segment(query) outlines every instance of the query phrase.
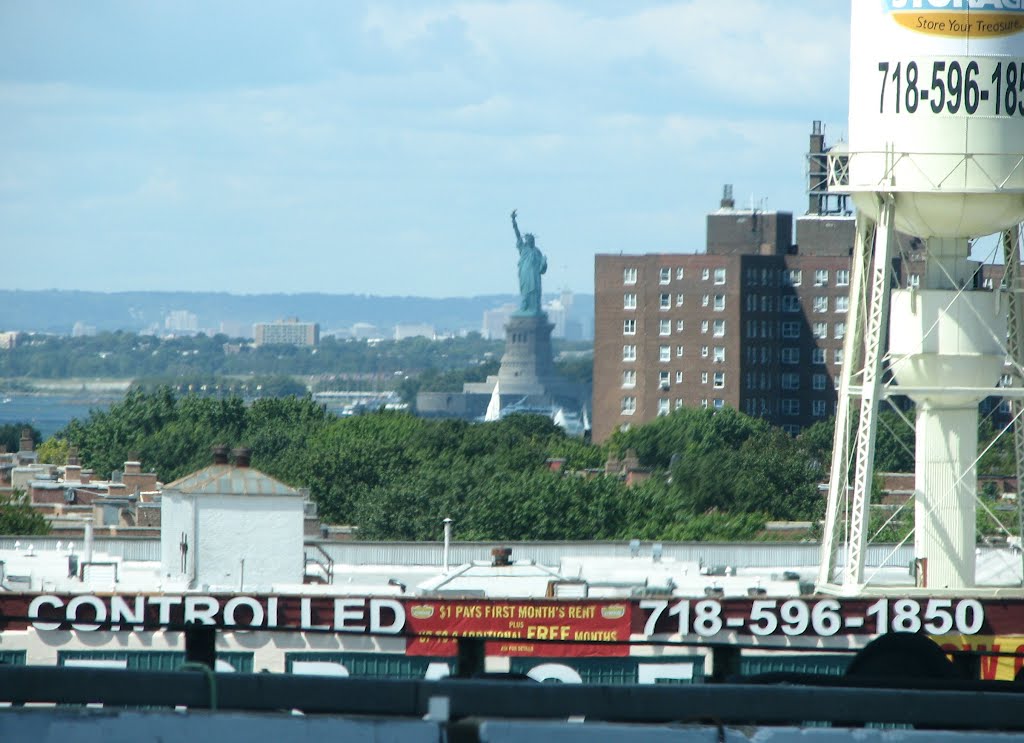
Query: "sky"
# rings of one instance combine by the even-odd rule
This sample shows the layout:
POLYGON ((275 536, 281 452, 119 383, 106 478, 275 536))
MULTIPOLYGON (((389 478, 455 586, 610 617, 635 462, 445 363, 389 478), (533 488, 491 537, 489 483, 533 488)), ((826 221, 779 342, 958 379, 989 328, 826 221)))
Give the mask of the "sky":
POLYGON ((699 252, 704 249, 706 213, 717 208, 724 183, 733 184, 737 203, 804 213, 805 157, 812 120, 822 120, 829 144, 846 137, 850 0, 527 0, 521 1, 253 0, 0 0, 0 244, 5 288, 113 291, 149 290, 358 294, 443 297, 517 292, 516 249, 509 213, 518 208, 521 229, 534 233, 549 262, 543 290, 592 293, 595 253, 699 252))

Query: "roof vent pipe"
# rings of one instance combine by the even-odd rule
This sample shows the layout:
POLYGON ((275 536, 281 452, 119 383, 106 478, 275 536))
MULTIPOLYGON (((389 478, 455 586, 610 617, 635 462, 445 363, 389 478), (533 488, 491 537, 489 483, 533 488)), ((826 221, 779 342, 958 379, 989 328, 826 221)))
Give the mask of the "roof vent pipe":
POLYGON ((216 445, 212 448, 213 464, 227 464, 228 460, 228 446, 221 444, 220 445, 216 445))
POLYGON ((451 526, 454 521, 450 518, 446 517, 443 521, 444 527, 443 568, 445 574, 449 573, 450 559, 451 526))

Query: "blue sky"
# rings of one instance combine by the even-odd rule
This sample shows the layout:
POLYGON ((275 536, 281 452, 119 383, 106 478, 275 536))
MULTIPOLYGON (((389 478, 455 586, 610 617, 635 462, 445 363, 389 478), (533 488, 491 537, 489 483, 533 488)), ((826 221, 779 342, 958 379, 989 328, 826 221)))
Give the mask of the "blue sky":
POLYGON ((523 230, 534 232, 550 263, 544 290, 592 291, 595 252, 695 252, 704 248, 704 214, 717 206, 723 183, 733 183, 738 201, 803 213, 805 152, 812 119, 824 120, 830 142, 846 135, 850 0, 690 0, 675 2, 569 0, 490 2, 311 0, 268 2, 4 0, 0 4, 0 237, 6 288, 358 293, 439 297, 516 292, 516 251, 508 213, 517 207, 523 230))

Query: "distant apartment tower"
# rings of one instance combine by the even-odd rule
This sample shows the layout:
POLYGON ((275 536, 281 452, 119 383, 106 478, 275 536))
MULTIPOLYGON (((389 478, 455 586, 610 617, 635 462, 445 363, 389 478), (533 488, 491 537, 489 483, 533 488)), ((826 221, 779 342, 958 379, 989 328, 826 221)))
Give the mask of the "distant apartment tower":
POLYGON ((196 314, 186 310, 174 310, 167 313, 164 320, 164 326, 165 330, 173 332, 196 332, 198 329, 198 318, 196 314))
MULTIPOLYGON (((855 235, 854 221, 842 203, 830 204, 824 199, 811 201, 812 213, 795 220, 796 243, 793 239, 794 216, 787 212, 737 208, 727 185, 719 209, 708 215, 705 254, 596 255, 595 260, 595 328, 593 410, 593 441, 602 442, 616 430, 643 423, 682 407, 731 408, 763 418, 793 433, 833 415, 837 399, 834 384, 843 361, 852 252, 855 235)), ((824 151, 818 122, 811 137, 811 155, 824 151)))
POLYGON ((258 347, 264 345, 278 345, 315 346, 319 343, 320 328, 319 323, 301 322, 296 318, 287 318, 276 322, 268 323, 255 323, 253 329, 254 345, 258 347))

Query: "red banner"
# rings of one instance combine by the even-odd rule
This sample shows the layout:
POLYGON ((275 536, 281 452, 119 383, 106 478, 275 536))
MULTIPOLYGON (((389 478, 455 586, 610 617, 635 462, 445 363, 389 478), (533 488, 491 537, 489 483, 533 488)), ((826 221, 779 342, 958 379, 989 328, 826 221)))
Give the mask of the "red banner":
POLYGON ((456 644, 452 638, 465 637, 497 638, 486 643, 486 654, 505 656, 628 656, 629 646, 615 641, 628 641, 631 617, 630 602, 458 600, 411 600, 406 603, 408 630, 417 637, 408 639, 407 655, 452 656, 456 651, 456 644))

